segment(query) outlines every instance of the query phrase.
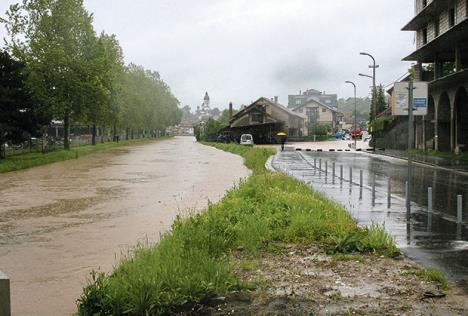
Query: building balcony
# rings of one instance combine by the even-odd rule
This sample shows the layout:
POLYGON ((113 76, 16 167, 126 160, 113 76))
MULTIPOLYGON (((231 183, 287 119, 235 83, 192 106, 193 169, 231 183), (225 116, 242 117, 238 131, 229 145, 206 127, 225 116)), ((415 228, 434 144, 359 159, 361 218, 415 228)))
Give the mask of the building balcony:
POLYGON ((408 24, 403 27, 402 31, 416 31, 426 26, 429 22, 433 21, 439 17, 442 12, 448 9, 449 4, 449 0, 434 0, 421 10, 408 24))
POLYGON ((462 50, 468 49, 468 19, 465 19, 423 46, 418 49, 403 59, 403 61, 417 61, 423 63, 432 63, 436 57, 441 61, 454 61, 454 51, 457 46, 462 50))
POLYGON ((429 88, 432 90, 438 90, 448 88, 458 84, 461 82, 467 82, 468 80, 468 69, 465 69, 461 70, 429 82, 429 88))

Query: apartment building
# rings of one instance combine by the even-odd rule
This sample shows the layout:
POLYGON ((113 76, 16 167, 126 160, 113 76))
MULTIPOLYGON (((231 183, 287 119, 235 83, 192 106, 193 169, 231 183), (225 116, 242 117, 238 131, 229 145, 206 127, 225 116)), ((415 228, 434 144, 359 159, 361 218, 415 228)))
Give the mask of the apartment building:
POLYGON ((420 148, 427 148, 444 151, 468 151, 468 145, 468 9, 467 0, 415 0, 415 16, 403 27, 403 31, 414 31, 416 35, 416 50, 403 59, 407 61, 417 62, 414 68, 414 81, 429 81, 429 102, 428 115, 416 118, 416 146, 420 148))

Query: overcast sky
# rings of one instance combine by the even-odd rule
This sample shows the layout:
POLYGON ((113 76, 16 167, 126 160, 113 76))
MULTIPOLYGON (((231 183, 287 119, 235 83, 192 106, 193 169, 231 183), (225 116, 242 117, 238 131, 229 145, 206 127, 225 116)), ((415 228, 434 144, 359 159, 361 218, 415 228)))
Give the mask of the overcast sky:
MULTIPOLYGON (((414 16, 414 2, 410 0, 247 0, 85 0, 86 8, 94 14, 95 30, 116 34, 124 50, 126 61, 136 63, 160 72, 161 76, 170 86, 183 105, 189 104, 194 108, 202 102, 205 91, 209 92, 212 106, 226 108, 231 100, 236 107, 240 104, 247 104, 261 96, 271 97, 278 95, 282 104, 287 104, 287 95, 310 88, 337 94, 341 97, 353 96, 352 86, 344 84, 345 79, 357 82, 359 97, 368 95, 371 80, 357 76, 358 72, 370 73, 368 57, 358 55, 360 51, 366 51, 374 55, 380 65, 377 74, 377 83, 390 84, 406 72, 410 64, 400 60, 414 50, 414 33, 400 30, 414 16)), ((3 15, 9 5, 20 0, 0 0, 0 11, 3 15)), ((0 25, 0 37, 6 36, 4 28, 0 25)))

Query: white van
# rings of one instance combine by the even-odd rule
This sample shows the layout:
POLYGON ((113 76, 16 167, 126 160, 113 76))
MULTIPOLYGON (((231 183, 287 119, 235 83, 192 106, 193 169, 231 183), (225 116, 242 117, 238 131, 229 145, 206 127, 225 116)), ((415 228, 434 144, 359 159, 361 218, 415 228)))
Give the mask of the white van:
POLYGON ((240 145, 249 145, 253 146, 254 144, 253 136, 250 134, 243 134, 240 139, 240 145))

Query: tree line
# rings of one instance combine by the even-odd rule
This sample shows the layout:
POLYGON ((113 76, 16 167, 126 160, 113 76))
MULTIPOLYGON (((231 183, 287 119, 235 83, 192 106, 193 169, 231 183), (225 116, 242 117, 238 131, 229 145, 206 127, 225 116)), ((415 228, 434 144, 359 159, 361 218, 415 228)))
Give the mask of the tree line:
POLYGON ((69 132, 71 124, 80 124, 90 126, 92 130, 92 144, 96 143, 97 129, 112 133, 115 140, 118 133, 125 130, 127 136, 143 132, 152 133, 178 123, 182 116, 177 99, 158 73, 134 64, 125 65, 122 49, 115 35, 110 35, 105 33, 97 34, 92 26, 93 16, 84 7, 83 0, 24 0, 20 3, 11 5, 2 22, 6 28, 8 36, 4 51, 0 52, 0 109, 2 114, 0 118, 0 143, 21 141, 27 135, 45 135, 48 126, 53 119, 63 122, 64 135, 63 139, 64 149, 70 149, 69 132))

